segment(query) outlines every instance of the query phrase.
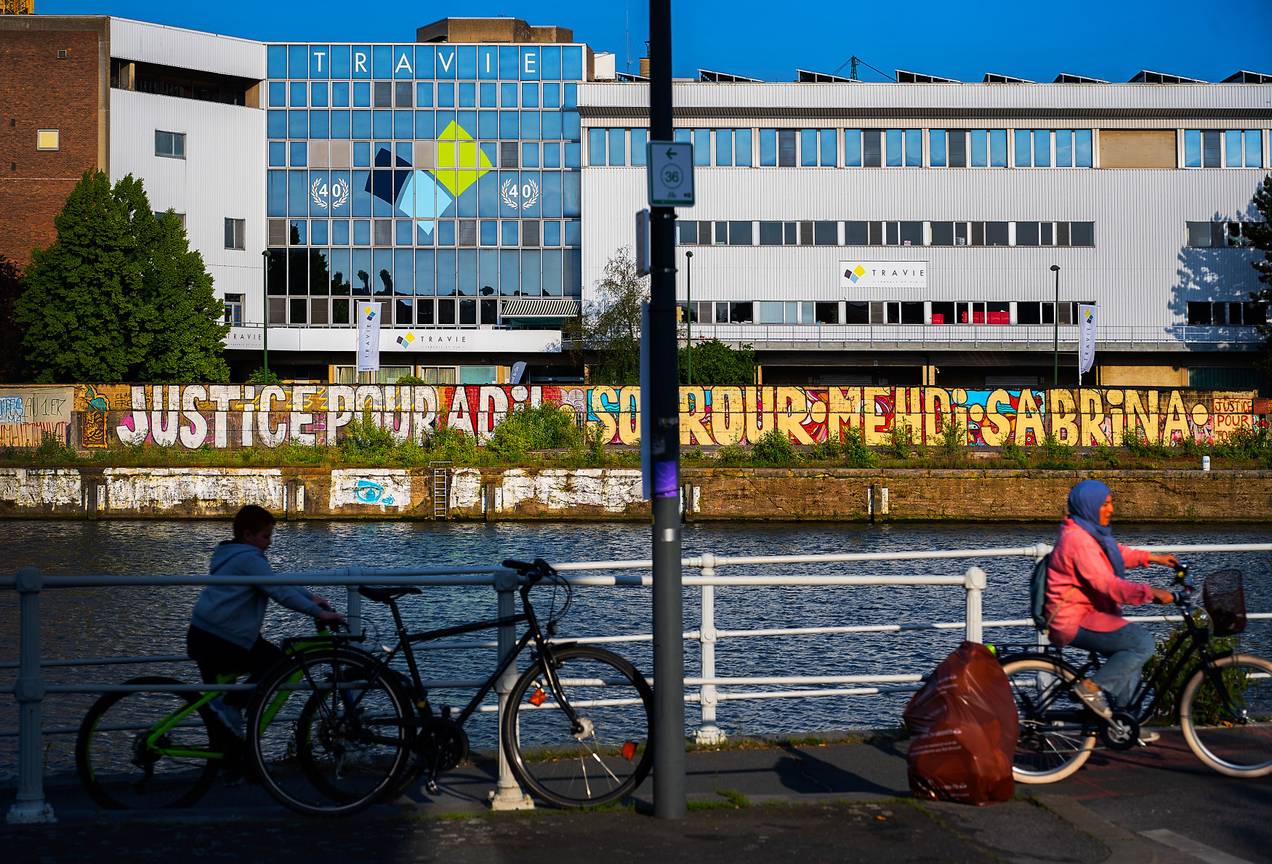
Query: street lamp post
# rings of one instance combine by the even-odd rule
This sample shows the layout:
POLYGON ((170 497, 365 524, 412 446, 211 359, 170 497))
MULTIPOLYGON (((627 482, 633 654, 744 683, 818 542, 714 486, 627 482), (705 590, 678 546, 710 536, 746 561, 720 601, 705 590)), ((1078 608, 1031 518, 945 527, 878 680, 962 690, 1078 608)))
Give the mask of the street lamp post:
POLYGON ((262 313, 263 369, 264 373, 269 371, 268 362, 268 281, 269 259, 269 249, 262 250, 263 262, 262 307, 262 313))
POLYGON ((691 297, 691 266, 693 254, 693 250, 686 250, 686 309, 687 343, 686 365, 687 385, 692 385, 692 327, 693 309, 691 297))
POLYGON ((1055 304, 1053 308, 1053 387, 1058 388, 1058 327, 1060 294, 1059 289, 1059 275, 1060 269, 1059 265, 1053 264, 1050 269, 1055 275, 1055 304))

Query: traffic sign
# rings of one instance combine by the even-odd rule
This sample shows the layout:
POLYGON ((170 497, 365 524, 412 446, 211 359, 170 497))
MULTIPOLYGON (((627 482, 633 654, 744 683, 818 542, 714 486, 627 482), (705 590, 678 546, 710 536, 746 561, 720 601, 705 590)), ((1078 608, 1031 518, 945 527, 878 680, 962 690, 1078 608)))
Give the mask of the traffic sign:
POLYGON ((691 207, 695 203, 693 163, 693 145, 688 142, 648 141, 647 171, 649 204, 654 207, 691 207))

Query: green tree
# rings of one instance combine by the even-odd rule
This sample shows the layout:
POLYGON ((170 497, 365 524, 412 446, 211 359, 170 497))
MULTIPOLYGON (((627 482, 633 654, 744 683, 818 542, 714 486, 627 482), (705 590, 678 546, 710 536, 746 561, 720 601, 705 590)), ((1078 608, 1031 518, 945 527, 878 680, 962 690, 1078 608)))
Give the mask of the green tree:
POLYGON ((11 382, 22 380, 25 371, 22 363, 21 352, 11 349, 20 343, 22 331, 16 320, 16 304, 21 292, 22 284, 21 274, 16 265, 4 257, 0 255, 0 345, 10 346, 0 354, 0 381, 11 382))
POLYGON ((23 341, 27 361, 37 381, 225 381, 229 372, 223 356, 223 339, 229 329, 200 254, 190 250, 184 229, 172 213, 154 216, 141 181, 128 175, 112 186, 104 172, 86 172, 55 219, 58 239, 48 249, 35 251, 17 307, 17 322, 26 330, 23 341))
POLYGON ((604 276, 598 286, 600 299, 584 312, 583 316, 574 323, 571 341, 580 346, 591 366, 590 379, 593 384, 624 385, 638 384, 640 376, 640 340, 641 304, 648 299, 648 280, 638 274, 631 250, 625 247, 619 249, 605 265, 604 276))
MULTIPOLYGON (((1242 230, 1250 245, 1263 253, 1262 257, 1252 262, 1262 287, 1250 295, 1254 301, 1266 304, 1272 309, 1272 173, 1266 177, 1255 193, 1252 202, 1262 217, 1262 221, 1243 223, 1242 230)), ((1258 364, 1266 376, 1272 376, 1272 323, 1265 323, 1258 328, 1264 339, 1264 349, 1258 364)))
POLYGON ((694 344, 692 348, 681 348, 679 354, 679 375, 681 384, 687 383, 688 355, 692 349, 692 373, 694 382, 700 385, 715 386, 749 386, 755 384, 755 354, 750 345, 741 345, 737 349, 715 339, 694 344))

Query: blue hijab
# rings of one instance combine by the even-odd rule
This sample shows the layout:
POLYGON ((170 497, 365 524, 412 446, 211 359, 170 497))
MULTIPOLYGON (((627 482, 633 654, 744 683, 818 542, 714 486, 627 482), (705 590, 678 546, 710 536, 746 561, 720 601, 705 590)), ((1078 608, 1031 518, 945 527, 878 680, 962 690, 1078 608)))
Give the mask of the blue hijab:
POLYGON ((1109 486, 1097 480, 1089 479, 1080 482, 1073 487, 1068 497, 1068 511, 1071 518, 1101 545, 1118 578, 1125 578, 1125 564, 1118 545, 1112 534, 1110 526, 1101 525, 1099 521, 1099 512, 1105 501, 1111 494, 1109 486))

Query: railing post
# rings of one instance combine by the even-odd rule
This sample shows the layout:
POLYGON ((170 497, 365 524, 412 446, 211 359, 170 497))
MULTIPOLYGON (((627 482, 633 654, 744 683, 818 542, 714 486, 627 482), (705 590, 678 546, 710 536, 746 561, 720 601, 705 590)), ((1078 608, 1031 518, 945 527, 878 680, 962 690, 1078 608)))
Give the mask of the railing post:
POLYGON ((347 596, 346 603, 346 621, 350 634, 354 636, 361 636, 363 632, 363 623, 361 597, 359 591, 360 585, 353 584, 354 579, 359 578, 354 568, 350 567, 347 571, 350 581, 346 587, 347 596))
POLYGON ((983 642, 983 623, 982 606, 983 592, 987 584, 987 578, 985 572, 978 567, 973 566, 966 571, 964 583, 966 595, 965 628, 965 640, 978 643, 983 642))
MULTIPOLYGON (((716 676, 715 655, 715 646, 717 639, 717 631, 714 618, 714 586, 705 584, 701 586, 699 642, 701 674, 704 679, 710 680, 716 676)), ((717 689, 714 684, 701 684, 700 689, 700 726, 694 735, 697 744, 714 745, 723 742, 727 736, 716 724, 717 689)), ((711 578, 716 575, 714 554, 702 555, 701 575, 705 578, 711 578)))
POLYGON ((14 694, 19 705, 19 784, 15 801, 8 811, 6 821, 10 824, 53 823, 56 819, 51 806, 44 800, 43 777, 42 719, 41 715, 44 684, 41 676, 39 635, 40 631, 39 599, 43 581, 40 571, 32 566, 17 571, 15 586, 20 595, 19 669, 14 694))
MULTIPOLYGON (((498 750, 498 776, 496 790, 490 793, 491 808, 496 811, 533 809, 531 797, 523 792, 511 771, 500 735, 498 750)), ((515 596, 519 581, 516 572, 509 570, 500 570, 495 573, 495 585, 498 601, 497 615, 502 618, 514 615, 516 611, 515 596)), ((496 684, 498 699, 497 729, 501 730, 508 695, 516 681, 517 675, 516 662, 510 664, 496 684)), ((516 643, 515 625, 507 624, 498 629, 498 656, 500 662, 515 649, 516 643)))

